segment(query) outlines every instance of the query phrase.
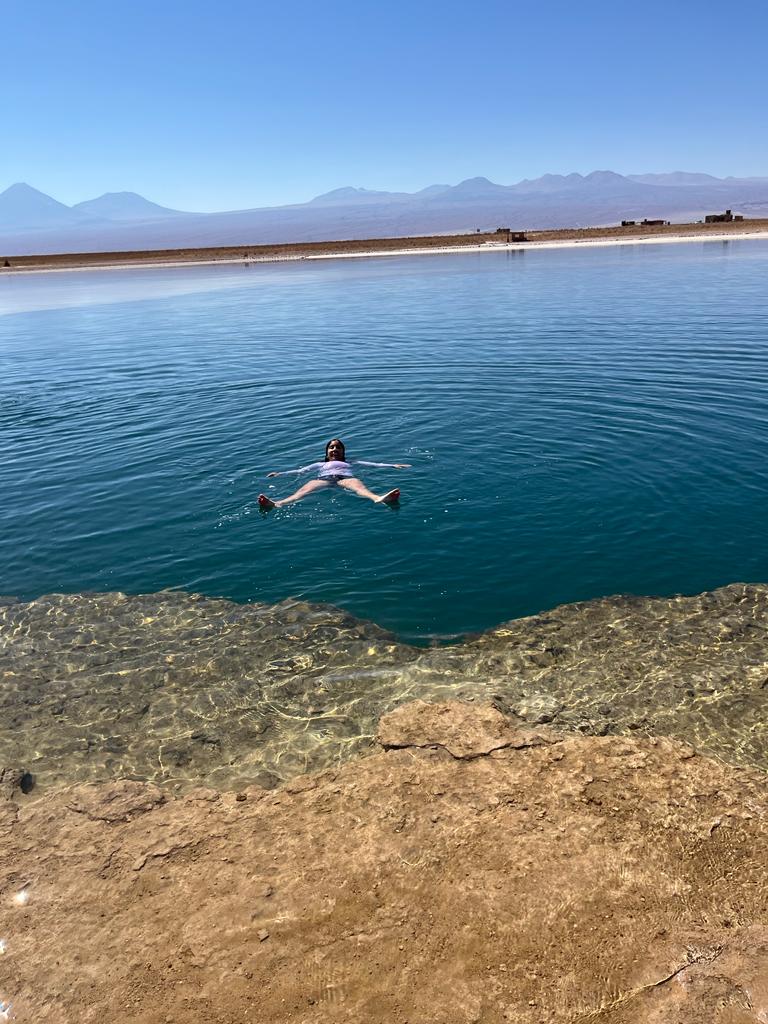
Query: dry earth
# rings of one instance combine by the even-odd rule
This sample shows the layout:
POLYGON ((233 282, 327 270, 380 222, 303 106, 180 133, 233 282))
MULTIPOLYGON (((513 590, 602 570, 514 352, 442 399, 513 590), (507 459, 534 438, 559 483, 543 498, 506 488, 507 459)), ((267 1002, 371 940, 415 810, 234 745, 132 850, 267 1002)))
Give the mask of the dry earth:
POLYGON ((240 1024, 244 1022, 391 1022, 395 1024, 480 1024, 544 1022, 622 1024, 764 1024, 768 1019, 768 852, 765 775, 704 758, 680 741, 617 737, 584 737, 520 728, 493 707, 415 701, 381 719, 378 752, 336 770, 300 777, 271 792, 252 786, 237 794, 198 789, 176 799, 149 783, 122 781, 50 791, 38 799, 11 789, 20 776, 6 773, 0 801, 0 1001, 11 1000, 16 1021, 52 1024, 240 1024))

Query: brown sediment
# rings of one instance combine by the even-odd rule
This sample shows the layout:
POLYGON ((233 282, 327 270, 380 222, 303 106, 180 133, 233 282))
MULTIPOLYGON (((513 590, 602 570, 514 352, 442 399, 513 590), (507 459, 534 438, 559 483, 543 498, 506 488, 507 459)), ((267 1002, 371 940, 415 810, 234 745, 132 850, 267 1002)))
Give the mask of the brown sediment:
POLYGON ((381 722, 376 753, 340 768, 296 779, 269 793, 256 786, 225 794, 201 788, 176 799, 148 783, 114 782, 54 791, 37 800, 0 798, 0 916, 4 952, 0 959, 0 1002, 11 1001, 18 1022, 126 1024, 283 1024, 381 1024, 755 1024, 768 1018, 768 802, 763 773, 730 768, 670 739, 583 737, 525 728, 490 706, 418 702, 402 707, 381 722))
MULTIPOLYGON (((45 254, 6 257, 9 267, 0 267, 0 273, 29 270, 83 269, 227 262, 267 262, 328 256, 379 255, 406 250, 421 251, 468 248, 491 243, 504 244, 507 238, 506 231, 468 234, 398 237, 277 244, 145 250, 118 252, 45 254)), ((747 219, 739 222, 707 224, 700 223, 572 228, 524 232, 528 241, 523 246, 545 243, 606 242, 649 239, 706 238, 768 233, 768 219, 747 219)))

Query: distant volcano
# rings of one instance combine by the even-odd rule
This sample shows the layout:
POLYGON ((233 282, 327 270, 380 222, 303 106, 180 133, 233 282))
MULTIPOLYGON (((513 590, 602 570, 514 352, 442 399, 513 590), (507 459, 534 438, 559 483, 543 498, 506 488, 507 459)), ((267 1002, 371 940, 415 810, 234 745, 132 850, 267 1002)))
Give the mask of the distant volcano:
POLYGON ((97 219, 118 220, 144 220, 169 217, 187 216, 187 214, 166 208, 152 202, 134 192, 118 192, 114 193, 106 193, 95 199, 82 202, 74 205, 72 209, 80 213, 97 219))

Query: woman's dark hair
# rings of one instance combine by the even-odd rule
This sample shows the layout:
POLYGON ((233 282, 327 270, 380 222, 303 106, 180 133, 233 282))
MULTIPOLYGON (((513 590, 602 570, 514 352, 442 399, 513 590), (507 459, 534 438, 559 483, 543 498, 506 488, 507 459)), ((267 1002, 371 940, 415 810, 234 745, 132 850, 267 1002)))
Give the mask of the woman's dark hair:
POLYGON ((332 444, 336 443, 340 445, 342 450, 342 457, 339 461, 346 461, 345 447, 343 441, 338 438, 333 438, 326 444, 325 453, 325 461, 329 461, 329 449, 332 444))

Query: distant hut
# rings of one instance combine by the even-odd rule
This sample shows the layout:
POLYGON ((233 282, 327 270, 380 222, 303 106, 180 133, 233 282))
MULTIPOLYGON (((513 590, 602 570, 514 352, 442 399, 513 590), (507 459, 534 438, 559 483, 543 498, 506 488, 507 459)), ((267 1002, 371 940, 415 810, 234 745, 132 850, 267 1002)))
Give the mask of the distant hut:
POLYGON ((498 235, 506 234, 506 243, 515 242, 524 242, 528 241, 526 233, 523 231, 514 231, 508 227, 498 227, 495 233, 498 235))
POLYGON ((735 221, 743 221, 743 215, 734 215, 730 209, 727 209, 724 213, 705 215, 705 223, 729 223, 735 221))

